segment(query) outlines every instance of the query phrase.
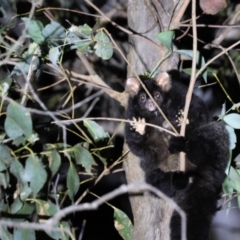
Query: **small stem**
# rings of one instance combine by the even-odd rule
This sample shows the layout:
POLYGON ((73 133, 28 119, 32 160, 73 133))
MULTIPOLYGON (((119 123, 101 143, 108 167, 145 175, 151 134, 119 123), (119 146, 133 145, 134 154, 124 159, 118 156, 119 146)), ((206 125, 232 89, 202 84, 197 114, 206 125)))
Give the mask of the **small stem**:
MULTIPOLYGON (((196 63, 197 43, 197 38, 196 19, 196 0, 192 0, 192 16, 193 36, 193 54, 192 67, 191 78, 188 91, 186 97, 185 105, 184 109, 183 124, 181 125, 180 134, 180 135, 185 136, 185 132, 186 128, 187 118, 190 106, 192 95, 194 88, 196 77, 196 63)), ((182 152, 180 152, 180 171, 185 171, 186 166, 185 158, 185 154, 182 152)))

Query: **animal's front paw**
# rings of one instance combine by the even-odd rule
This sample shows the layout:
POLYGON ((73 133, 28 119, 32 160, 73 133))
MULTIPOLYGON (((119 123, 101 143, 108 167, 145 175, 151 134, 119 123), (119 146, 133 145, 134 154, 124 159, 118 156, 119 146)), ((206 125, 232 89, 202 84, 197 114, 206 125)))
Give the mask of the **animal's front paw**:
POLYGON ((145 123, 145 119, 143 117, 141 120, 140 116, 137 120, 134 116, 133 118, 133 122, 130 123, 131 127, 132 125, 131 129, 133 129, 141 135, 144 135, 145 133, 145 127, 146 127, 145 123))
MULTIPOLYGON (((176 117, 176 122, 178 126, 181 126, 183 124, 184 114, 184 113, 181 109, 175 117, 176 117)), ((186 123, 187 124, 189 124, 189 120, 187 118, 186 123)))

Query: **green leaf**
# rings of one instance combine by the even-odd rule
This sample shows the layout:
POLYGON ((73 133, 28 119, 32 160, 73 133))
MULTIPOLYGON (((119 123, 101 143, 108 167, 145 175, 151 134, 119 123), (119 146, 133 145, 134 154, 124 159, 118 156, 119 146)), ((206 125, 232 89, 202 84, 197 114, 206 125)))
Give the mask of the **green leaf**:
MULTIPOLYGON (((191 50, 176 50, 173 52, 176 52, 187 57, 192 60, 193 58, 193 51, 191 50)), ((197 51, 196 54, 196 59, 198 65, 199 63, 201 68, 202 67, 205 65, 205 60, 203 56, 198 52, 200 51, 197 51)), ((207 70, 202 74, 204 75, 202 75, 206 83, 207 83, 207 70)))
POLYGON ((28 229, 14 228, 14 240, 36 240, 35 231, 36 230, 28 229))
POLYGON ((50 49, 49 54, 49 58, 53 65, 54 66, 58 69, 60 70, 60 68, 57 63, 58 60, 60 55, 60 52, 58 47, 54 47, 50 49))
POLYGON ((23 135, 24 132, 21 128, 16 121, 16 117, 17 116, 13 115, 13 111, 9 110, 11 108, 9 107, 14 108, 10 105, 9 105, 7 113, 7 118, 5 122, 5 129, 8 135, 13 139, 14 139, 22 135, 23 135))
POLYGON ((240 114, 232 113, 231 114, 225 115, 223 118, 224 121, 230 126, 235 129, 240 129, 240 114))
POLYGON ((0 202, 0 208, 2 212, 8 212, 9 211, 9 207, 8 203, 4 203, 6 202, 2 199, 0 202))
MULTIPOLYGON (((79 45, 77 44, 82 42, 80 41, 84 41, 85 43, 86 39, 82 40, 84 39, 79 38, 76 32, 75 31, 71 32, 72 31, 68 32, 66 38, 69 43, 72 44, 76 45, 75 48, 79 45)), ((87 41, 89 41, 88 39, 87 41)))
POLYGON ((2 95, 6 95, 7 94, 10 87, 12 83, 12 78, 5 78, 7 79, 0 80, 0 91, 2 95))
POLYGON ((0 239, 5 240, 14 240, 13 235, 8 231, 7 227, 1 226, 0 227, 0 239))
POLYGON ((60 70, 60 68, 57 63, 59 57, 61 53, 60 52, 58 47, 54 47, 50 49, 49 54, 49 58, 53 65, 54 66, 58 69, 60 70))
MULTIPOLYGON (((6 18, 8 16, 7 13, 5 10, 2 6, 0 6, 0 12, 1 12, 1 14, 2 15, 1 18, 6 18)), ((5 5, 5 4, 4 4, 5 5)), ((6 6, 5 6, 6 7, 6 6)))
MULTIPOLYGON (((61 239, 68 240, 69 238, 69 237, 65 232, 61 231, 50 231, 52 232, 46 231, 46 234, 50 236, 52 238, 57 240, 61 239)), ((64 221, 61 221, 63 222, 59 222, 61 223, 56 225, 59 227, 61 227, 61 229, 69 229, 70 232, 70 226, 68 222, 64 221)))
POLYGON ((74 157, 74 151, 72 149, 64 151, 64 155, 69 159, 74 159, 75 155, 74 157))
MULTIPOLYGON (((181 55, 183 55, 189 58, 189 59, 193 59, 193 50, 189 50, 184 49, 180 50, 177 50, 175 51, 181 55)), ((197 60, 199 57, 199 53, 197 50, 197 60)))
POLYGON ((20 191, 20 196, 21 200, 24 200, 29 197, 29 196, 32 192, 31 188, 29 187, 27 182, 24 182, 24 171, 23 167, 20 162, 16 160, 11 164, 10 171, 17 179, 20 186, 19 193, 20 191))
POLYGON ((22 59, 22 61, 18 62, 16 66, 13 69, 10 75, 11 76, 13 76, 15 73, 18 77, 19 76, 23 75, 23 73, 27 74, 29 70, 30 64, 33 64, 34 65, 33 70, 34 71, 38 69, 39 63, 39 58, 34 57, 35 61, 33 63, 32 61, 33 55, 28 55, 28 56, 22 59))
MULTIPOLYGON (((192 70, 192 68, 187 68, 183 69, 183 71, 184 72, 189 75, 191 76, 192 70)), ((199 70, 200 69, 196 69, 196 74, 199 70)))
POLYGON ((228 194, 229 197, 231 197, 233 193, 234 189, 233 182, 227 177, 226 177, 222 185, 223 192, 226 194, 228 194))
POLYGON ((26 137, 22 136, 15 138, 13 142, 14 145, 17 146, 22 145, 20 144, 25 145, 27 140, 26 137))
POLYGON ((12 102, 8 105, 7 110, 7 117, 5 121, 5 130, 9 137, 14 140, 15 139, 20 136, 24 135, 28 138, 31 137, 32 133, 32 122, 30 113, 24 108, 19 105, 14 103, 15 102, 12 102))
POLYGON ((184 71, 183 72, 191 76, 192 69, 190 68, 186 68, 182 70, 184 71))
POLYGON ((74 32, 69 32, 67 36, 67 40, 72 44, 74 44, 69 48, 72 49, 77 49, 82 53, 92 53, 92 49, 91 45, 93 42, 93 40, 89 37, 90 38, 85 38, 83 39, 79 38, 77 33, 73 31, 74 32))
POLYGON ((28 202, 24 202, 23 206, 22 207, 17 213, 17 214, 22 215, 20 214, 24 215, 25 219, 26 217, 26 215, 31 216, 33 212, 33 211, 37 210, 35 208, 35 204, 29 204, 28 202))
POLYGON ((168 31, 161 32, 155 37, 166 47, 167 47, 170 52, 172 52, 173 44, 173 40, 175 36, 175 32, 170 30, 168 31))
POLYGON ((0 186, 4 186, 3 187, 5 190, 8 186, 9 182, 9 177, 7 176, 7 172, 0 172, 0 186))
POLYGON ((229 157, 226 169, 225 168, 225 173, 228 177, 229 173, 232 160, 232 152, 230 149, 229 153, 229 157))
POLYGON ((49 163, 49 167, 52 173, 52 177, 57 173, 60 167, 61 163, 61 158, 59 154, 56 149, 53 149, 51 153, 47 155, 48 157, 49 163))
POLYGON ((107 159, 101 156, 100 153, 101 152, 95 152, 95 157, 96 155, 99 159, 104 165, 105 166, 107 166, 107 159))
POLYGON ((0 161, 0 172, 6 170, 7 168, 4 162, 0 161))
MULTIPOLYGON (((31 143, 33 144, 34 143, 38 140, 39 140, 38 134, 36 133, 32 133, 28 138, 27 140, 31 143)), ((16 142, 16 139, 15 140, 16 142)))
POLYGON ((30 183, 30 187, 33 193, 34 197, 36 197, 36 196, 39 191, 43 186, 45 183, 47 179, 47 175, 46 171, 43 166, 41 160, 36 156, 31 156, 26 160, 26 164, 23 176, 24 182, 28 182, 30 183))
POLYGON ((236 162, 236 164, 240 164, 240 154, 239 154, 235 157, 234 162, 236 162))
POLYGON ((236 146, 237 139, 236 134, 233 128, 227 125, 225 125, 225 127, 228 133, 229 137, 229 149, 231 149, 231 150, 235 148, 236 146))
POLYGON ((50 24, 46 25, 42 32, 42 34, 46 39, 49 43, 55 46, 59 45, 58 44, 58 41, 63 42, 66 36, 66 31, 64 27, 57 22, 53 21, 50 24))
POLYGON ((94 47, 97 56, 101 57, 103 60, 107 60, 111 58, 113 54, 113 47, 110 39, 103 31, 99 31, 95 36, 95 41, 97 42, 94 47))
POLYGON ((69 28, 69 32, 76 34, 74 35, 80 38, 89 38, 87 39, 91 38, 92 29, 89 25, 85 24, 84 25, 78 26, 73 25, 69 28))
MULTIPOLYGON (((8 166, 12 163, 13 159, 13 157, 11 155, 10 149, 6 146, 2 144, 0 144, 0 162, 6 164, 8 166)), ((2 171, 1 169, 0 171, 2 171)))
POLYGON ((109 137, 108 133, 103 130, 102 126, 98 125, 96 122, 87 120, 84 120, 83 122, 85 127, 86 127, 88 131, 92 137, 95 143, 96 141, 96 143, 107 138, 109 138, 109 137))
POLYGON ((92 165, 97 165, 90 152, 79 144, 78 144, 73 147, 75 158, 77 164, 81 164, 85 169, 87 173, 91 174, 91 171, 92 165))
POLYGON ((12 78, 8 77, 8 73, 4 72, 0 67, 0 92, 2 95, 6 95, 7 94, 10 87, 12 83, 12 78))
POLYGON ((87 53, 92 53, 93 51, 91 46, 92 42, 93 41, 86 40, 82 40, 80 44, 78 43, 76 46, 76 47, 78 50, 79 51, 84 54, 87 53))
POLYGON ((46 201, 38 199, 37 200, 37 206, 36 204, 37 209, 37 213, 40 215, 52 216, 59 210, 57 206, 51 202, 50 201, 46 201))
POLYGON ((230 171, 228 176, 231 181, 232 181, 232 185, 236 191, 240 192, 240 176, 238 172, 231 166, 230 169, 230 171))
POLYGON ((3 141, 5 139, 6 135, 5 133, 0 133, 0 141, 3 141))
MULTIPOLYGON (((29 44, 27 51, 26 51, 22 54, 23 58, 27 58, 27 57, 35 55, 36 56, 41 56, 41 49, 37 43, 33 42, 34 43, 29 44)), ((33 69, 36 70, 36 68, 33 69)))
POLYGON ((21 201, 19 197, 18 196, 15 200, 14 198, 14 201, 11 205, 10 212, 13 214, 17 213, 23 206, 23 202, 21 201))
POLYGON ((74 197, 74 196, 77 192, 78 191, 80 182, 78 174, 74 165, 71 161, 70 164, 67 175, 67 185, 69 192, 68 190, 68 194, 71 200, 73 201, 74 197))
POLYGON ((124 240, 132 240, 133 225, 132 224, 130 220, 126 214, 122 211, 121 210, 114 207, 114 225, 116 229, 124 240))
POLYGON ((22 18, 23 22, 24 22, 28 32, 30 38, 32 38, 34 42, 38 43, 39 44, 43 43, 45 39, 43 35, 42 36, 42 31, 44 27, 42 23, 40 21, 36 20, 31 20, 28 18, 22 18))
POLYGON ((222 105, 222 107, 220 115, 217 117, 222 118, 226 113, 226 103, 225 101, 222 105))
POLYGON ((20 183, 23 183, 24 182, 22 178, 24 171, 23 165, 18 160, 14 160, 11 165, 10 167, 10 171, 17 179, 20 183))
POLYGON ((84 34, 86 36, 91 36, 92 30, 92 29, 88 24, 84 24, 84 25, 79 26, 80 31, 81 29, 82 34, 84 34))
POLYGON ((10 75, 11 76, 15 75, 20 76, 24 74, 25 73, 26 75, 29 71, 29 69, 31 64, 31 70, 36 71, 39 67, 39 56, 41 56, 41 50, 38 44, 36 43, 31 43, 28 48, 22 55, 21 61, 17 63, 17 64, 13 69, 10 75))
POLYGON ((32 192, 31 186, 30 188, 28 184, 29 183, 25 183, 21 185, 20 186, 20 197, 22 200, 26 200, 30 195, 32 192))

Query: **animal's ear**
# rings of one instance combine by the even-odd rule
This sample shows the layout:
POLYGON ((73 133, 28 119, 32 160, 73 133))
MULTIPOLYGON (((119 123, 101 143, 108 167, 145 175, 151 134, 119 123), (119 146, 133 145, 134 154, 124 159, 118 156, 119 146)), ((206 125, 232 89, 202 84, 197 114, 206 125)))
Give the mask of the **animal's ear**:
POLYGON ((129 78, 127 79, 125 89, 130 95, 131 96, 133 97, 134 96, 139 92, 141 85, 138 79, 134 77, 129 78))
POLYGON ((171 89, 172 85, 172 83, 170 75, 166 72, 161 72, 163 73, 159 73, 155 78, 155 82, 157 85, 158 86, 162 89, 163 92, 167 92, 171 89))

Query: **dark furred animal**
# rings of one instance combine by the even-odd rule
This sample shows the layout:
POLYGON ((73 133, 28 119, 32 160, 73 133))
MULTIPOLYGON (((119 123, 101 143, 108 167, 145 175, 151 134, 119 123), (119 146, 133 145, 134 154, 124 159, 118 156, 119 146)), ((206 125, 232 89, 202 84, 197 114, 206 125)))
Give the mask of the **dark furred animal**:
MULTIPOLYGON (((175 200, 181 208, 185 211, 187 218, 187 240, 208 240, 211 221, 212 217, 217 209, 217 201, 220 189, 225 176, 224 172, 229 158, 229 143, 228 134, 222 122, 209 121, 209 114, 207 108, 202 100, 198 97, 193 95, 189 111, 185 137, 174 137, 158 129, 141 124, 138 122, 146 122, 170 129, 168 124, 161 115, 153 102, 145 92, 136 78, 129 78, 126 83, 126 90, 130 93, 127 111, 127 118, 135 121, 135 124, 126 124, 125 130, 126 136, 126 140, 131 151, 140 158, 141 166, 145 173, 146 182, 156 187, 175 200), (185 173, 178 172, 179 152, 186 152, 186 159, 190 162, 189 167, 185 173)), ((179 132, 180 128, 187 89, 181 82, 171 78, 172 74, 177 72, 172 71, 158 74, 154 80, 140 75, 142 81, 160 108, 162 109, 166 116, 179 132)), ((171 240, 181 240, 181 221, 178 214, 174 212, 171 222, 171 240)))

